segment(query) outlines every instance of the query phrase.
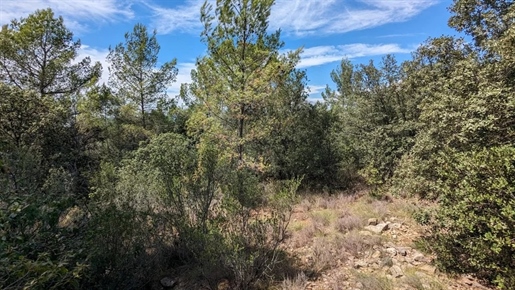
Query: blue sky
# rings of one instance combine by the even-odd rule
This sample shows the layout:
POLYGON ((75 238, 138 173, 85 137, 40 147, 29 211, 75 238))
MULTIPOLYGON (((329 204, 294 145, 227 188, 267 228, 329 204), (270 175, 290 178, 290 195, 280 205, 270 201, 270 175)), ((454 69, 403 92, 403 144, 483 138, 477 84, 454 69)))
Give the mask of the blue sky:
MULTIPOLYGON (((311 99, 316 100, 327 83, 332 86, 329 74, 343 58, 349 58, 354 64, 365 63, 372 59, 378 63, 385 54, 394 54, 400 62, 409 59, 412 51, 429 37, 457 34, 454 30, 448 28, 447 21, 450 15, 446 8, 451 4, 451 0, 276 0, 270 19, 270 29, 282 29, 282 38, 285 43, 285 50, 305 47, 298 68, 307 70, 311 99)), ((103 82, 108 79, 106 58, 109 47, 124 41, 124 32, 131 31, 136 23, 144 23, 148 28, 157 30, 159 42, 161 46, 160 61, 164 62, 177 57, 179 72, 177 81, 169 90, 171 96, 177 94, 181 83, 190 82, 190 72, 197 58, 205 53, 205 45, 199 41, 202 28, 199 18, 200 7, 205 0, 6 0, 0 0, 0 24, 5 24, 14 18, 24 17, 38 9, 52 8, 56 15, 62 15, 66 25, 82 43, 80 57, 90 56, 94 61, 100 61, 104 67, 103 82)), ((213 4, 216 0, 207 0, 213 4)))

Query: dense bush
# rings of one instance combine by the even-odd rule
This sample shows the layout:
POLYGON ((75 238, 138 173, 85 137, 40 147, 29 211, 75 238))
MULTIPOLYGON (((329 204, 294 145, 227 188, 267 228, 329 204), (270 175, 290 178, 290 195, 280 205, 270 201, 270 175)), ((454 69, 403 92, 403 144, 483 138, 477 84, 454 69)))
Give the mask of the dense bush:
POLYGON ((515 148, 511 146, 503 146, 462 153, 450 152, 441 157, 438 169, 438 184, 434 189, 440 198, 440 208, 436 216, 431 239, 434 251, 438 254, 438 264, 445 269, 461 273, 475 273, 478 277, 492 281, 503 289, 513 289, 515 285, 515 215, 515 148))

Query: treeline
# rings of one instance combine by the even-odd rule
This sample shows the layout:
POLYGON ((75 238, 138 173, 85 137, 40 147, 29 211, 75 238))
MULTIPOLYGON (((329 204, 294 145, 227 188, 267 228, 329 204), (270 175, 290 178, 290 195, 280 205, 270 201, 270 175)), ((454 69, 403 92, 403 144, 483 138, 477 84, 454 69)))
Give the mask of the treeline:
POLYGON ((430 39, 414 52, 412 60, 398 64, 393 56, 386 56, 380 64, 353 65, 346 59, 330 75, 337 89, 325 89, 323 103, 310 104, 307 100, 305 71, 296 69, 301 49, 284 54, 279 32, 268 33, 268 19, 274 0, 225 0, 203 5, 200 19, 205 28, 200 36, 208 52, 197 60, 191 84, 183 84, 178 99, 166 95, 167 88, 177 77, 176 59, 157 66, 160 47, 155 34, 139 23, 108 53, 109 84, 98 84, 102 66, 76 58, 80 43, 51 10, 39 10, 2 28, 0 35, 0 286, 4 289, 32 288, 141 289, 169 273, 185 275, 192 280, 204 280, 214 288, 221 279, 229 279, 232 289, 264 288, 280 276, 277 265, 286 258, 280 248, 298 188, 344 189, 365 181, 378 198, 387 193, 433 199, 440 204, 438 211, 422 213, 432 230, 425 238, 437 256, 441 269, 474 275, 507 290, 515 286, 515 116, 515 8, 512 1, 455 0, 449 25, 468 34, 474 42, 446 36, 430 39))

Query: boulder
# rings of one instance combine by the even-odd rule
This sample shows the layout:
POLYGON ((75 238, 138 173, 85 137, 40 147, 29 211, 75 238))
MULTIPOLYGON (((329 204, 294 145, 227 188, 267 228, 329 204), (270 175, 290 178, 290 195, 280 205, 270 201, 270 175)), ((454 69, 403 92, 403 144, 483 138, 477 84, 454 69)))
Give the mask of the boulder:
POLYGON ((376 218, 372 218, 368 219, 367 225, 371 225, 374 226, 378 224, 378 219, 376 218))
POLYGON ((402 270, 399 266, 395 265, 390 268, 390 273, 394 278, 398 278, 403 276, 404 275, 402 270))

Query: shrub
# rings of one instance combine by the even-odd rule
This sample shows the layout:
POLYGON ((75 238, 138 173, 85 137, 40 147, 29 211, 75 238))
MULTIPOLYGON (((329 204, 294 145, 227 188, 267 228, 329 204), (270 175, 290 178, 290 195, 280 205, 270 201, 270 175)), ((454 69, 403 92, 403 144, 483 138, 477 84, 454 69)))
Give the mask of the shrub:
POLYGON ((438 170, 439 176, 436 194, 441 197, 441 207, 438 211, 430 240, 433 241, 434 249, 438 256, 438 264, 442 268, 460 273, 472 273, 497 285, 502 289, 515 289, 515 283, 515 219, 515 146, 501 146, 463 153, 450 152, 441 155, 441 164, 438 170))

